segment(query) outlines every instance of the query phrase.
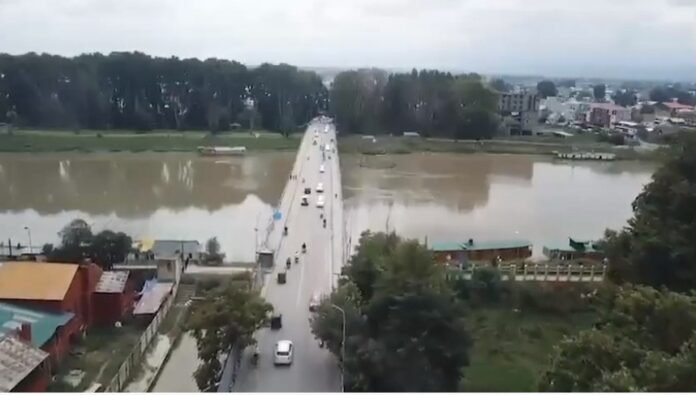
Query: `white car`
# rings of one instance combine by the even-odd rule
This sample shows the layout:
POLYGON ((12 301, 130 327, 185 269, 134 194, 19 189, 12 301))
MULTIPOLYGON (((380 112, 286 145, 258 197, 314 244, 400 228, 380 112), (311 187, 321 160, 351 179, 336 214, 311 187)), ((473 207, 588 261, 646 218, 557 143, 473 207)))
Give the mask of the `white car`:
POLYGON ((320 173, 324 173, 325 171, 325 167, 322 163, 322 165, 320 165, 319 170, 320 173))
POLYGON ((293 345, 292 341, 288 340, 281 340, 276 343, 274 353, 274 365, 288 365, 292 364, 293 358, 293 345))
POLYGON ((324 192, 324 188, 323 183, 319 182, 316 187, 316 192, 322 193, 324 192))
POLYGON ((317 199, 317 201, 316 206, 319 208, 324 208, 325 202, 324 195, 319 195, 317 199))

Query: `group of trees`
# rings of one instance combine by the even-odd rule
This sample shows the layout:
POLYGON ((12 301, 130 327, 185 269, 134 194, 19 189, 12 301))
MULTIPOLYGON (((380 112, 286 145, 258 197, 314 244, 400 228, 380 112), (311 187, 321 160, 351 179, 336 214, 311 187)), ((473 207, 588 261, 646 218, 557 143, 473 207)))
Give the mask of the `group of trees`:
POLYGON ((463 307, 445 277, 442 266, 434 265, 429 251, 416 241, 404 241, 394 234, 364 232, 357 250, 344 270, 340 285, 320 306, 311 323, 313 333, 342 361, 345 391, 390 392, 407 392, 456 391, 462 376, 463 367, 468 365, 470 341, 465 324, 463 307), (345 328, 345 344, 342 337, 345 328))
POLYGON ((454 138, 458 139, 471 138, 490 138, 497 132, 499 121, 496 113, 498 101, 497 93, 484 84, 480 76, 476 74, 460 75, 456 76, 445 72, 425 70, 418 71, 414 69, 411 73, 397 73, 389 75, 384 71, 375 69, 365 69, 339 73, 334 80, 330 96, 330 110, 342 132, 375 134, 383 132, 397 134, 407 131, 416 131, 425 136, 454 138))
POLYGON ((218 131, 228 129, 233 122, 245 126, 285 132, 308 121, 327 106, 328 92, 318 75, 284 64, 276 65, 264 64, 252 70, 237 62, 215 59, 206 60, 151 57, 141 53, 86 54, 71 58, 35 53, 18 56, 0 54, 0 121, 29 127, 151 130, 149 129, 189 129, 218 131))
POLYGON ((203 292, 202 299, 195 302, 192 307, 186 326, 191 332, 197 343, 198 358, 200 362, 194 374, 198 388, 204 392, 215 392, 223 369, 224 355, 233 350, 239 351, 255 344, 254 333, 260 329, 266 323, 272 308, 253 287, 253 275, 249 273, 242 273, 222 283, 213 285, 203 292))
POLYGON ((104 230, 96 234, 92 232, 90 225, 81 219, 75 219, 65 226, 59 233, 61 241, 60 245, 56 247, 51 244, 44 244, 42 252, 50 262, 80 263, 86 260, 90 260, 106 270, 110 269, 113 264, 123 262, 132 248, 132 238, 123 232, 114 232, 110 230, 104 230))
POLYGON ((566 339, 559 345, 548 370, 541 381, 541 389, 553 391, 689 391, 696 387, 696 380, 692 372, 696 369, 696 298, 693 294, 696 282, 696 136, 685 132, 672 147, 673 151, 633 203, 633 216, 621 231, 607 231, 604 246, 610 261, 609 274, 611 281, 621 287, 616 290, 605 290, 600 319, 594 329, 585 331, 566 339))

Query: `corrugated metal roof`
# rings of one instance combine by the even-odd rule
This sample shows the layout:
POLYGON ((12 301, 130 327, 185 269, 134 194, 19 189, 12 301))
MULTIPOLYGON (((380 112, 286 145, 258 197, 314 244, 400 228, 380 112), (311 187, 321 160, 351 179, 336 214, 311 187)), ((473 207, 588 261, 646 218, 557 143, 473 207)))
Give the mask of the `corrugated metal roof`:
POLYGON ((13 389, 26 377, 33 371, 47 358, 49 354, 24 342, 13 336, 0 337, 0 392, 7 393, 13 389))
POLYGON ((0 336, 11 333, 19 329, 22 323, 31 323, 32 338, 31 341, 34 346, 39 347, 43 346, 55 333, 57 328, 67 324, 75 315, 69 312, 58 314, 33 309, 29 309, 11 304, 4 303, 0 303, 0 336))
POLYGON ((72 264, 37 262, 6 262, 0 266, 0 299, 35 300, 63 300, 75 276, 78 265, 72 264))
POLYGON ((120 293, 124 291, 127 280, 129 275, 129 271, 104 271, 95 289, 95 292, 102 293, 120 293))
POLYGON ((431 250, 437 252, 451 251, 464 250, 463 243, 459 242, 432 242, 430 248, 431 250))
POLYGON ((472 245, 467 242, 435 242, 431 244, 431 250, 436 252, 464 250, 474 251, 485 250, 495 250, 519 248, 527 248, 532 246, 531 241, 519 239, 521 240, 508 240, 478 241, 474 241, 472 245))
POLYGON ((145 314, 155 314, 159 309, 167 296, 171 291, 173 287, 173 283, 161 283, 150 281, 148 281, 143 288, 143 294, 135 307, 133 313, 134 315, 145 314))

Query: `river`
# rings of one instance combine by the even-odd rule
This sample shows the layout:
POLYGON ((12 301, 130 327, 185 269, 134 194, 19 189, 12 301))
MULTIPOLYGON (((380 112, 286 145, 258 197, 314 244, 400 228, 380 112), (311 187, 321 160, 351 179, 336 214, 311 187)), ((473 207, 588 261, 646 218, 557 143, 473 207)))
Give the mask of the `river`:
MULTIPOLYGON (((528 239, 534 243, 535 256, 539 256, 543 243, 568 237, 593 238, 601 236, 604 228, 620 228, 631 215, 631 202, 650 178, 656 165, 643 162, 559 162, 546 157, 514 155, 409 154, 375 158, 341 157, 348 236, 355 244, 362 229, 393 230, 406 237, 432 241, 448 241, 473 239, 528 239)), ((83 218, 97 231, 108 228, 129 233, 135 238, 194 239, 201 241, 217 236, 228 259, 236 261, 253 261, 256 228, 262 229, 280 195, 294 158, 294 153, 269 153, 230 158, 204 158, 191 154, 53 154, 43 155, 1 154, 0 160, 0 241, 27 244, 29 227, 35 249, 45 243, 57 243, 59 230, 73 218, 83 218)))

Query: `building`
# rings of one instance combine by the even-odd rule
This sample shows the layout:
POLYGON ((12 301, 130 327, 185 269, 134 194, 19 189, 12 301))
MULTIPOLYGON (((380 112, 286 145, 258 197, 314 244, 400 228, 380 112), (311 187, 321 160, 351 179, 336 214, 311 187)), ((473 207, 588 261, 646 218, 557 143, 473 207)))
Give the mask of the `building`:
POLYGON ((135 291, 133 282, 129 280, 129 271, 104 271, 94 291, 93 296, 92 312, 94 324, 101 326, 110 326, 119 321, 121 321, 131 313, 132 313, 135 301, 135 291))
POLYGON ((673 117, 677 117, 680 111, 694 111, 696 107, 683 104, 682 104, 675 101, 671 102, 666 102, 655 104, 656 116, 673 117))
POLYGON ((627 122, 631 122, 631 109, 608 103, 592 103, 589 115, 589 123, 602 127, 610 127, 615 124, 622 121, 627 122))
POLYGON ((503 261, 527 259, 532 256, 532 244, 526 240, 507 240, 480 242, 475 242, 472 238, 466 242, 453 242, 433 243, 430 249, 433 253, 435 260, 441 263, 448 263, 461 264, 470 261, 482 261, 489 262, 499 259, 503 261))
POLYGON ((540 99, 538 95, 527 93, 501 93, 499 96, 498 110, 503 118, 503 127, 508 135, 533 135, 538 123, 539 105, 540 99))
POLYGON ((586 259, 600 261, 605 257, 603 252, 594 241, 580 240, 569 237, 568 242, 566 243, 557 243, 543 246, 543 253, 548 259, 555 260, 566 260, 586 259))
POLYGON ((71 336, 79 332, 79 323, 74 314, 69 312, 56 313, 22 307, 14 304, 0 303, 0 336, 19 334, 22 339, 35 347, 47 352, 50 356, 50 361, 55 364, 60 362, 70 350, 71 336))
MULTIPOLYGON (((58 263, 32 262, 6 262, 0 264, 0 302, 11 304, 34 310, 43 311, 56 314, 69 313, 74 315, 74 322, 66 328, 65 338, 74 338, 92 324, 92 293, 101 275, 101 269, 93 264, 82 265, 58 263)), ((60 350, 58 360, 66 350, 60 350)))
POLYGON ((47 358, 49 354, 33 346, 14 335, 0 335, 0 392, 4 393, 13 392, 46 392, 50 381, 50 372, 48 368, 47 358))

